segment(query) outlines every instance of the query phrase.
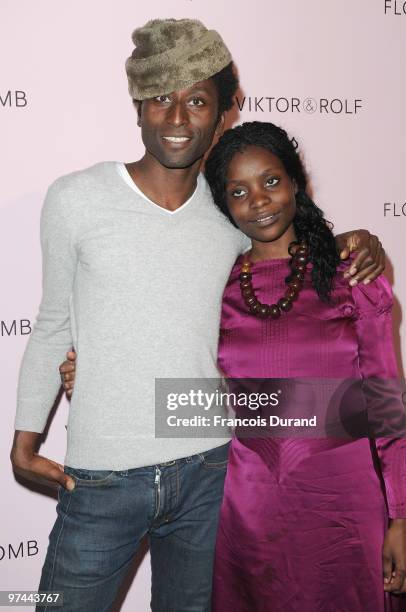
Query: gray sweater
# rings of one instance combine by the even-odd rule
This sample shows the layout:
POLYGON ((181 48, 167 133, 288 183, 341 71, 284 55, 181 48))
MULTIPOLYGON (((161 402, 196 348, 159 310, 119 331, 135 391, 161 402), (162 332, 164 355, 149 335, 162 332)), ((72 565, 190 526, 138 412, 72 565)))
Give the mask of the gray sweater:
POLYGON ((27 346, 20 371, 15 429, 42 432, 60 387, 59 365, 65 358, 65 354, 73 345, 78 353, 76 381, 69 412, 66 464, 78 468, 119 470, 151 465, 199 453, 224 443, 224 438, 155 439, 155 378, 213 378, 218 376, 216 363, 222 292, 235 259, 247 244, 244 238, 215 207, 206 181, 201 174, 193 197, 175 212, 165 210, 136 192, 120 173, 124 167, 116 162, 104 162, 57 179, 48 189, 41 216, 41 241, 43 256, 43 294, 38 316, 27 346))

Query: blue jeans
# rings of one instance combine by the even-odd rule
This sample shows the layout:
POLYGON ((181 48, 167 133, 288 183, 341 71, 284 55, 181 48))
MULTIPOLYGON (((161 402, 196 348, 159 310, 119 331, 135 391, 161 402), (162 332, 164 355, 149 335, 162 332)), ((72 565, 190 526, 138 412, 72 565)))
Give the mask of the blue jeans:
MULTIPOLYGON (((110 609, 142 538, 148 533, 150 544, 152 579, 152 592, 151 607, 154 612, 208 612, 210 608, 212 572, 218 516, 223 493, 229 444, 203 453, 158 465, 121 471, 106 471, 65 468, 65 472, 75 477, 76 485, 72 493, 60 487, 57 509, 57 519, 50 535, 50 541, 38 590, 63 591, 64 605, 54 609, 66 612, 104 612, 110 609)), ((46 606, 37 606, 37 612, 50 611, 46 606)))

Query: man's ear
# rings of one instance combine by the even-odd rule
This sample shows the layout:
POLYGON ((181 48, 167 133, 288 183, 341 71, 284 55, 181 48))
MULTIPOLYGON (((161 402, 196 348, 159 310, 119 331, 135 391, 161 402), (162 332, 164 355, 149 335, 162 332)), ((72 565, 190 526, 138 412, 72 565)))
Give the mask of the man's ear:
POLYGON ((141 127, 141 111, 142 101, 140 100, 133 99, 133 103, 137 113, 137 126, 141 127))
POLYGON ((225 126, 225 112, 223 112, 220 116, 215 130, 215 134, 219 137, 221 137, 224 132, 225 126))

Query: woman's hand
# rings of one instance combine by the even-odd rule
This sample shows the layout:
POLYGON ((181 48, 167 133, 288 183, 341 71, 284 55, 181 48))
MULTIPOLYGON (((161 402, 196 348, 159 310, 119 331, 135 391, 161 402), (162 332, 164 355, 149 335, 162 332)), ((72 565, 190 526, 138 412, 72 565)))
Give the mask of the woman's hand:
POLYGON ((406 593, 406 519, 392 519, 384 539, 383 552, 384 591, 398 593, 406 593))
POLYGON ((75 351, 71 351, 67 353, 67 360, 60 365, 59 370, 61 374, 61 378, 63 386, 67 396, 70 398, 73 392, 74 387, 76 363, 75 363, 77 355, 75 351))
POLYGON ((348 282, 352 287, 362 281, 366 284, 376 279, 383 271, 385 267, 385 252, 378 237, 369 233, 367 230, 360 229, 355 231, 347 232, 336 236, 336 243, 340 253, 340 258, 343 260, 347 259, 351 253, 357 251, 358 253, 351 265, 350 269, 344 273, 344 277, 352 279, 348 282))

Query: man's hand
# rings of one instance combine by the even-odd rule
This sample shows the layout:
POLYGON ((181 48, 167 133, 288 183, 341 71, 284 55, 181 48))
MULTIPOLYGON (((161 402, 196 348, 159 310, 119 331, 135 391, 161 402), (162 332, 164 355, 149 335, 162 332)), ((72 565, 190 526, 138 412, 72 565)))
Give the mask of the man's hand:
POLYGON ((67 396, 71 397, 74 387, 76 360, 77 355, 75 351, 71 351, 67 353, 67 360, 60 365, 59 370, 61 374, 61 378, 63 386, 67 396))
POLYGON ((406 519, 393 519, 386 533, 383 546, 383 560, 384 582, 384 590, 389 592, 398 593, 406 593, 406 519))
POLYGON ((358 251, 358 254, 352 263, 350 269, 344 273, 344 278, 351 278, 349 283, 352 287, 363 281, 364 285, 376 279, 383 271, 385 267, 385 252, 377 236, 371 234, 366 230, 361 229, 337 235, 336 240, 337 247, 340 251, 340 257, 343 261, 348 258, 352 252, 358 251))
POLYGON ((36 432, 16 431, 13 446, 10 457, 12 463, 13 469, 17 474, 30 481, 55 488, 60 485, 69 490, 73 490, 75 486, 75 482, 73 478, 65 473, 62 465, 56 462, 41 456, 35 452, 40 435, 36 432))

